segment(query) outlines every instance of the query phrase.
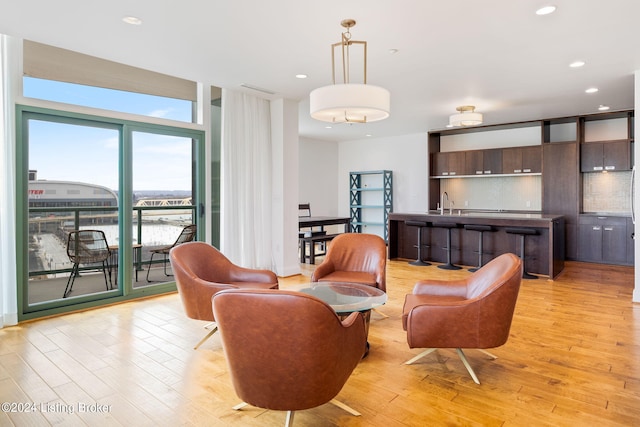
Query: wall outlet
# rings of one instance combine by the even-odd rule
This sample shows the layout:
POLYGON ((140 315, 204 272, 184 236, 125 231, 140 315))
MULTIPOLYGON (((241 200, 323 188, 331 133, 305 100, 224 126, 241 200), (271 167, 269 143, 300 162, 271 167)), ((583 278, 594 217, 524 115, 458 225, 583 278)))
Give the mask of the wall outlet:
POLYGON ((526 207, 531 207, 531 202, 530 201, 526 201, 526 207))
POLYGON ((465 200, 464 202, 464 206, 467 207, 468 207, 469 202, 465 200))

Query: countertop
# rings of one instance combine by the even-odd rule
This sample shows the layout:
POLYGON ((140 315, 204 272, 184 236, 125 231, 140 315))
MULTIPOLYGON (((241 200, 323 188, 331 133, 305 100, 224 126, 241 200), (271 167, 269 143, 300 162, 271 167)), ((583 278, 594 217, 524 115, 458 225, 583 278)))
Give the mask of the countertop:
MULTIPOLYGON (((475 211, 455 210, 455 208, 451 214, 447 209, 442 216, 439 211, 419 212, 415 212, 397 213, 397 215, 424 215, 436 219, 440 217, 443 218, 454 218, 458 217, 471 218, 511 219, 524 220, 546 220, 551 221, 563 217, 562 215, 558 215, 539 213, 512 212, 490 211, 475 211)), ((391 213, 390 216, 395 214, 391 213)))

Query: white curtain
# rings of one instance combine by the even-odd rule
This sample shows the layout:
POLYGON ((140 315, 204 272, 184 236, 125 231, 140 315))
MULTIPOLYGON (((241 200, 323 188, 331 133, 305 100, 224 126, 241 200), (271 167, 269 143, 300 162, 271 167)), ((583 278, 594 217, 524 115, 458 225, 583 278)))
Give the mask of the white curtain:
POLYGON ((267 100, 223 89, 222 96, 222 152, 221 173, 222 177, 221 230, 221 250, 231 261, 244 267, 272 269, 272 241, 271 224, 272 202, 272 157, 270 104, 267 100))
POLYGON ((9 38, 0 34, 0 172, 0 327, 16 324, 17 320, 16 246, 15 211, 16 202, 15 185, 15 146, 12 136, 13 118, 14 116, 9 94, 11 86, 9 77, 8 50, 9 38))

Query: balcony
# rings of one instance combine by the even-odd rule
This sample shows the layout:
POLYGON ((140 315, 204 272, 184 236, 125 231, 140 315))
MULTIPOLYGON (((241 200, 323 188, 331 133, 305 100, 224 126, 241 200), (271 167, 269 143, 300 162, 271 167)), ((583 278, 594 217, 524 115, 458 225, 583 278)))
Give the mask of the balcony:
MULTIPOLYGON (((68 231, 82 229, 96 229, 104 232, 111 250, 109 273, 114 290, 120 288, 118 280, 120 234, 117 207, 63 207, 29 208, 29 267, 28 304, 34 304, 61 299, 73 265, 70 261, 66 251, 68 231)), ((133 289, 155 285, 173 280, 171 276, 165 276, 163 258, 156 255, 150 265, 151 250, 171 244, 175 241, 184 226, 194 223, 195 206, 187 205, 177 206, 135 206, 132 211, 132 227, 133 261, 130 265, 133 289), (149 282, 145 277, 149 266, 149 282)), ((102 271, 91 265, 81 265, 79 277, 76 278, 71 297, 109 292, 106 288, 102 271)), ((169 265, 167 264, 168 273, 171 274, 169 265)))

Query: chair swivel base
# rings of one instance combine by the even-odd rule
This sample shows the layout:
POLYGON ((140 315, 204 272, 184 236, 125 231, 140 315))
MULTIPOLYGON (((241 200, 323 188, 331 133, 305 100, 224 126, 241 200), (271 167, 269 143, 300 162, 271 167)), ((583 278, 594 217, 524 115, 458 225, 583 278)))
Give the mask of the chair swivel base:
POLYGON ((206 324, 205 329, 209 329, 212 325, 213 327, 214 328, 210 330, 207 335, 200 340, 194 347, 194 350, 196 350, 209 338, 215 333, 218 329, 215 323, 211 323, 207 325, 206 324))
POLYGON ((452 264, 448 263, 446 264, 438 265, 437 267, 441 269, 450 270, 458 270, 463 268, 459 266, 452 264))
MULTIPOLYGON (((460 347, 455 349, 460 358, 471 377, 476 384, 480 384, 479 380, 477 376, 468 361, 464 353, 460 347)), ((408 365, 413 363, 438 349, 436 348, 429 348, 408 361, 404 363, 408 365)), ((485 354, 494 360, 498 357, 485 350, 481 349, 476 349, 485 354)))
MULTIPOLYGON (((336 399, 332 399, 328 402, 340 408, 354 416, 361 416, 361 413, 350 407, 342 402, 336 399)), ((285 426, 291 426, 293 421, 295 411, 289 410, 287 413, 285 421, 285 426)), ((239 411, 250 404, 246 403, 247 402, 242 402, 232 407, 233 410, 239 411)))

